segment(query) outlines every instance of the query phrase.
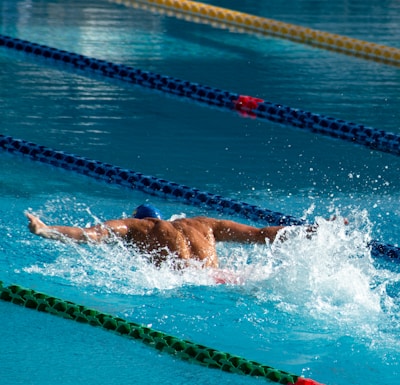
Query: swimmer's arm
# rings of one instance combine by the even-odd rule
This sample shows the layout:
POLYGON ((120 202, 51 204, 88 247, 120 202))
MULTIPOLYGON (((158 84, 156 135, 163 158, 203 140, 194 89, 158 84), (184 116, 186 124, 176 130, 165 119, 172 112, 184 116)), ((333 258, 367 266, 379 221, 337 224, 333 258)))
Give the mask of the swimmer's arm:
MULTIPOLYGON (((215 240, 225 242, 230 241, 244 243, 256 243, 261 244, 265 243, 267 239, 272 243, 279 234, 279 240, 283 241, 287 240, 287 236, 286 231, 281 231, 289 226, 269 226, 261 228, 250 226, 227 220, 208 219, 211 220, 210 226, 213 228, 215 240)), ((316 224, 312 225, 304 225, 309 238, 317 231, 319 225, 316 224)), ((350 222, 345 217, 342 222, 346 225, 350 222)), ((331 221, 336 220, 336 215, 326 220, 331 221)))
POLYGON ((128 230, 122 221, 118 220, 104 222, 104 225, 98 225, 87 228, 83 228, 66 226, 49 226, 44 223, 37 217, 27 212, 25 214, 29 221, 28 228, 32 233, 47 239, 62 241, 69 239, 82 243, 93 242, 99 242, 107 240, 113 234, 122 237, 126 236, 128 230))
POLYGON ((274 241, 279 231, 285 228, 285 226, 270 226, 262 228, 258 228, 227 220, 215 220, 213 227, 216 241, 228 242, 226 241, 245 243, 252 243, 265 244, 267 238, 270 242, 274 241))

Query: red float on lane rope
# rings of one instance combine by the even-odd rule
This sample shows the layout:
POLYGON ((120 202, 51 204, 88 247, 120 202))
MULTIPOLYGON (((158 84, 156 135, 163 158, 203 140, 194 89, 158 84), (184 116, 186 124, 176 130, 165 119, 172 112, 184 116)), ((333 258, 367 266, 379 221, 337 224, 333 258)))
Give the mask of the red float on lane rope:
POLYGON ((311 379, 300 377, 299 377, 295 384, 287 384, 290 385, 324 385, 322 384, 317 382, 311 379))
POLYGON ((234 107, 241 115, 246 116, 255 117, 255 115, 252 111, 258 107, 259 103, 263 103, 264 101, 263 99, 257 98, 250 96, 244 95, 240 95, 238 99, 233 102, 234 103, 234 107))

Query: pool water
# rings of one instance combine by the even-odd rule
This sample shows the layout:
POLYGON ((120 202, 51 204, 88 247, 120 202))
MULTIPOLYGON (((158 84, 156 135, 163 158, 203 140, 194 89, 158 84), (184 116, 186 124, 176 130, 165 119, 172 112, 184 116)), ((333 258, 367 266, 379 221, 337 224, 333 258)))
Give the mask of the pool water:
MULTIPOLYGON (((190 269, 182 273, 155 269, 144 263, 143 258, 119 244, 104 246, 80 246, 47 242, 28 233, 24 210, 32 210, 47 222, 84 226, 113 217, 129 216, 135 206, 147 200, 157 205, 168 219, 174 215, 221 215, 210 210, 113 186, 14 155, 1 153, 0 207, 1 213, 0 280, 25 286, 137 322, 168 333, 329 384, 375 383, 390 384, 399 372, 399 264, 372 258, 366 244, 372 238, 388 244, 399 244, 399 158, 296 129, 200 105, 58 65, 1 48, 0 53, 0 93, 3 134, 130 169, 319 223, 319 231, 310 241, 298 228, 288 242, 263 246, 217 245, 223 268, 234 272, 238 284, 216 285, 207 272, 190 269), (330 223, 322 219, 336 213, 339 220, 330 223), (349 217, 348 227, 340 220, 349 217)), ((399 68, 281 40, 230 32, 104 1, 5 1, 1 1, 0 33, 238 93, 399 133, 399 68)), ((0 362, 3 384, 78 384, 157 383, 251 384, 266 380, 228 374, 179 361, 136 342, 102 331, 0 302, 2 325, 0 362)), ((236 10, 398 47, 398 3, 389 1, 318 3, 311 1, 267 2, 250 1, 235 4, 236 10)), ((220 1, 214 5, 233 8, 232 2, 220 1)))

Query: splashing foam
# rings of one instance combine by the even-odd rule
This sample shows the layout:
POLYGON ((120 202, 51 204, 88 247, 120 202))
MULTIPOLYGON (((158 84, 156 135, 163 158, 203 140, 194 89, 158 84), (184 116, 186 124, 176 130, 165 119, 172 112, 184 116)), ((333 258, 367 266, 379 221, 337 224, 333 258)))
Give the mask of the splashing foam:
POLYGON ((54 262, 38 264, 25 268, 26 272, 56 277, 91 291, 132 295, 140 295, 169 290, 191 285, 211 286, 221 283, 240 285, 240 293, 250 295, 269 306, 272 302, 276 308, 284 312, 349 326, 356 318, 366 328, 370 325, 378 325, 382 313, 393 314, 399 310, 399 304, 395 302, 398 295, 389 297, 387 290, 391 283, 399 284, 399 274, 374 267, 367 244, 370 239, 371 227, 367 212, 355 211, 349 219, 351 223, 346 226, 339 215, 335 222, 317 218, 318 230, 310 236, 305 227, 292 227, 286 230, 286 240, 268 245, 251 245, 221 244, 217 245, 221 268, 218 272, 202 269, 194 265, 182 271, 174 271, 167 263, 158 269, 148 262, 148 256, 142 255, 116 240, 112 245, 59 245, 63 250, 54 262))
POLYGON ((370 281, 377 271, 373 267, 370 252, 367 246, 370 236, 370 226, 366 213, 362 213, 351 221, 351 226, 344 226, 343 218, 339 218, 335 221, 327 221, 321 218, 315 218, 319 228, 316 233, 310 236, 304 227, 290 229, 287 242, 273 244, 272 251, 274 257, 280 259, 282 264, 279 270, 286 278, 283 283, 278 277, 277 286, 282 285, 281 292, 287 292, 289 298, 293 298, 293 305, 304 306, 311 312, 331 314, 339 310, 343 313, 362 312, 367 310, 374 313, 380 310, 379 296, 370 291, 370 281))
POLYGON ((137 295, 150 294, 157 291, 169 290, 189 284, 209 285, 213 283, 212 278, 206 271, 193 266, 181 272, 171 269, 172 260, 157 268, 149 262, 150 255, 144 255, 120 242, 116 242, 112 244, 90 245, 77 245, 72 243, 68 245, 71 249, 70 256, 60 256, 53 263, 38 264, 25 268, 26 272, 61 278, 76 286, 84 287, 88 290, 105 293, 115 293, 129 295, 137 295))
POLYGON ((400 273, 376 266, 368 247, 372 226, 365 211, 354 213, 349 225, 344 225, 343 218, 338 217, 336 221, 328 221, 322 218, 315 218, 319 229, 310 236, 305 227, 293 227, 286 230, 287 238, 284 242, 274 242, 266 252, 253 247, 249 254, 256 253, 252 258, 252 263, 242 270, 247 277, 242 277, 245 282, 245 286, 251 290, 251 294, 256 296, 258 301, 265 304, 269 309, 273 308, 290 315, 297 319, 311 319, 321 321, 327 331, 340 329, 342 333, 358 337, 368 342, 369 347, 376 346, 384 340, 386 344, 397 348, 398 342, 397 334, 400 329, 400 319, 398 315, 400 308, 399 292, 400 284, 400 273))

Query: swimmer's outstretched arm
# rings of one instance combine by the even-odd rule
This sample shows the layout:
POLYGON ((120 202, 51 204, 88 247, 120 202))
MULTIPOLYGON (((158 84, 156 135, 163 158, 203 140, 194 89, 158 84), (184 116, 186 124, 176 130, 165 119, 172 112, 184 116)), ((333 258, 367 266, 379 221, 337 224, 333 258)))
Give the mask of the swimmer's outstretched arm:
POLYGON ((28 212, 24 212, 29 221, 28 228, 32 233, 47 239, 63 241, 70 239, 80 243, 95 242, 100 242, 106 240, 113 234, 121 237, 126 236, 128 229, 120 220, 108 221, 103 225, 98 225, 87 228, 83 228, 66 226, 48 226, 37 217, 28 212))
POLYGON ((209 219, 210 225, 213 230, 216 241, 221 241, 228 242, 230 241, 244 243, 255 243, 264 244, 266 240, 273 242, 277 236, 279 231, 285 228, 285 226, 270 226, 262 228, 258 228, 227 220, 221 220, 209 219))
MULTIPOLYGON (((277 239, 281 241, 287 240, 287 235, 284 230, 290 226, 270 226, 259 228, 242 224, 227 220, 218 220, 209 218, 211 219, 205 219, 213 230, 216 241, 230 241, 244 243, 257 243, 262 244, 266 242, 267 240, 272 243, 277 239)), ((318 225, 304 225, 307 233, 309 238, 318 230, 318 225)), ((348 220, 344 218, 344 223, 348 225, 348 220)), ((334 220, 337 218, 334 217, 327 220, 334 220)))

